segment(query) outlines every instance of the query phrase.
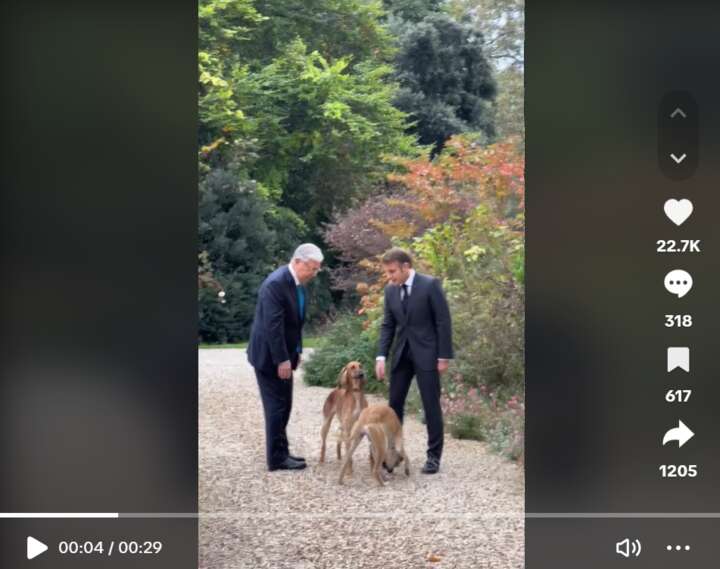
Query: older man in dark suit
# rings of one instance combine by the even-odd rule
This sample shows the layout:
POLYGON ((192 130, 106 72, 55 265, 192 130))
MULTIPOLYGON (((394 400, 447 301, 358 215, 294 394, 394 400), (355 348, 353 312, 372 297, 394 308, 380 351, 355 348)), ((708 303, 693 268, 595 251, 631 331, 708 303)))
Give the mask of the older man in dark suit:
POLYGON ((390 373, 389 404, 395 411, 402 422, 405 402, 412 378, 416 377, 423 404, 428 434, 427 460, 422 470, 426 475, 438 472, 442 453, 444 432, 440 398, 441 392, 440 375, 446 371, 453 355, 450 311, 439 279, 414 272, 411 255, 401 249, 391 249, 382 258, 384 270, 389 282, 385 289, 384 304, 384 313, 376 365, 376 376, 384 381, 386 370, 385 362, 397 333, 393 360, 390 373))
POLYGON ((302 331, 307 307, 305 285, 319 272, 323 258, 322 252, 314 244, 303 244, 297 248, 289 264, 279 268, 269 275, 261 285, 247 353, 250 364, 254 367, 264 410, 266 437, 266 457, 269 470, 298 470, 307 467, 304 458, 290 455, 286 429, 292 408, 293 372, 301 362, 302 344, 302 331))

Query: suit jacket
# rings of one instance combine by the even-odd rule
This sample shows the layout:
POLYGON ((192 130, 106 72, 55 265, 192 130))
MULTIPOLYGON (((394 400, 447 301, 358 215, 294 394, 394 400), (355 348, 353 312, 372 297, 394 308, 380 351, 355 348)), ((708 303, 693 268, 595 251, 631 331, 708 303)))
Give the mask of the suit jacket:
POLYGON ((385 286, 384 311, 384 318, 381 329, 378 355, 387 357, 394 338, 397 332, 397 339, 392 368, 397 365, 405 345, 409 343, 415 366, 423 370, 437 370, 437 359, 453 359, 451 320, 449 308, 439 280, 433 277, 416 273, 408 301, 407 314, 403 311, 400 286, 390 285, 385 286))
POLYGON ((298 347, 302 347, 302 330, 307 308, 307 298, 304 305, 303 318, 300 318, 298 306, 297 287, 287 265, 276 270, 267 277, 260 286, 254 319, 252 325, 247 353, 250 364, 257 369, 270 373, 275 373, 278 365, 284 361, 290 360, 294 370, 297 366, 299 357, 298 347))

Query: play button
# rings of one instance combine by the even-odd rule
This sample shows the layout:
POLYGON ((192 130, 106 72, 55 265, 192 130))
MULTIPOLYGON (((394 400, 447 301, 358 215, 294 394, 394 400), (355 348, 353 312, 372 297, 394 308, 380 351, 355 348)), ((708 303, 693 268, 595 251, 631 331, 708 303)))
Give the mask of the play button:
POLYGON ((42 554, 48 550, 48 546, 40 541, 28 535, 27 540, 27 559, 30 560, 42 554))

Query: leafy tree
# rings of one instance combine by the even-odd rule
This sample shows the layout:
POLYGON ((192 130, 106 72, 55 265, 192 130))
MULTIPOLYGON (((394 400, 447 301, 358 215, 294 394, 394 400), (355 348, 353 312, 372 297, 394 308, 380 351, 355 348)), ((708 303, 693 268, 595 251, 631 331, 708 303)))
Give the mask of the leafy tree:
MULTIPOLYGON (((316 237, 319 222, 327 219, 334 208, 346 208, 354 196, 365 195, 386 172, 385 154, 413 155, 416 141, 406 134, 406 116, 391 104, 397 89, 386 61, 392 56, 392 39, 382 23, 383 12, 380 0, 313 0, 273 2, 258 0, 201 0, 199 6, 199 153, 201 222, 199 271, 202 336, 211 341, 238 339, 247 334, 258 284, 271 269, 284 262, 298 242, 316 237), (226 292, 225 303, 218 302, 217 289, 221 286, 226 292)), ((321 275, 310 289, 312 311, 327 310, 332 303, 327 275, 321 275)))
POLYGON ((300 215, 312 229, 328 219, 334 208, 347 208, 355 196, 366 194, 388 169, 383 157, 390 154, 411 155, 416 152, 413 138, 405 134, 405 115, 391 104, 397 87, 387 79, 392 70, 389 66, 363 60, 350 69, 350 60, 344 57, 331 63, 317 51, 309 52, 303 41, 297 40, 289 45, 284 54, 252 76, 238 97, 251 119, 259 147, 257 159, 251 175, 267 188, 271 197, 300 215))
POLYGON ((255 0, 255 7, 265 18, 252 35, 252 41, 245 51, 245 60, 258 62, 256 67, 268 64, 275 58, 282 55, 287 45, 299 38, 304 42, 310 52, 316 51, 331 62, 341 58, 351 58, 351 65, 367 60, 385 61, 390 57, 392 50, 392 39, 382 22, 384 12, 381 0, 255 0))
POLYGON ((233 133, 248 135, 248 127, 245 115, 234 99, 234 83, 244 78, 248 70, 242 66, 240 55, 252 29, 265 19, 255 9, 251 0, 200 0, 198 9, 199 33, 198 71, 199 85, 200 145, 206 145, 205 155, 227 141, 223 136, 233 133))
POLYGON ((290 212, 274 209, 256 190, 255 184, 241 179, 227 170, 214 169, 200 182, 199 227, 200 247, 212 267, 214 276, 226 292, 225 303, 218 302, 217 292, 211 288, 200 290, 200 334, 205 341, 234 341, 247 337, 254 311, 257 290, 264 277, 279 264, 287 261, 303 225, 290 212))
POLYGON ((491 68, 482 52, 483 37, 472 25, 457 22, 446 14, 431 14, 414 26, 410 27, 400 42, 399 52, 396 59, 397 75, 401 88, 395 100, 397 107, 408 113, 415 122, 414 130, 418 135, 420 143, 434 145, 435 152, 439 151, 447 139, 454 134, 471 131, 481 131, 490 142, 495 136, 491 104, 496 94, 496 87, 491 68))
POLYGON ((486 57, 500 70, 509 66, 522 68, 524 64, 524 0, 449 0, 447 6, 448 13, 458 20, 468 22, 475 26, 483 35, 484 41, 483 45, 486 57))
POLYGON ((513 67, 507 67, 496 74, 498 85, 498 96, 496 100, 495 117, 495 122, 498 134, 501 139, 517 138, 523 144, 525 136, 524 113, 524 74, 521 68, 513 67))
POLYGON ((495 122, 499 138, 518 137, 524 141, 524 0, 449 0, 447 7, 449 13, 459 20, 468 22, 481 32, 484 39, 483 47, 485 55, 495 69, 498 86, 495 122))
POLYGON ((392 193, 384 196, 374 196, 343 214, 338 214, 326 228, 325 236, 329 244, 339 252, 338 256, 345 264, 333 270, 338 286, 349 288, 362 281, 373 282, 382 271, 378 259, 390 244, 411 245, 423 235, 446 223, 466 219, 475 213, 477 207, 482 206, 487 210, 488 219, 498 226, 508 226, 513 232, 522 231, 522 213, 524 209, 524 161, 513 143, 506 143, 483 146, 467 135, 451 138, 442 153, 431 162, 424 159, 402 161, 404 172, 388 175, 388 183, 392 193))
POLYGON ((418 22, 432 13, 440 11, 443 5, 443 0, 384 0, 383 3, 388 14, 407 22, 418 22))

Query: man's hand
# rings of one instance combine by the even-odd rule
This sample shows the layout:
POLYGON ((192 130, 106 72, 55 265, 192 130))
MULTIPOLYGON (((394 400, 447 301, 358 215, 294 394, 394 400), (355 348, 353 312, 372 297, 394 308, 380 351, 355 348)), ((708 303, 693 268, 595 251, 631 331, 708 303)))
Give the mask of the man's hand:
POLYGON ((438 372, 442 375, 443 374, 448 370, 449 364, 449 360, 445 359, 438 359, 437 368, 438 372))
POLYGON ((292 376, 292 368, 290 360, 286 360, 288 361, 283 362, 278 365, 278 376, 282 379, 290 379, 292 376))
POLYGON ((376 363, 375 372, 376 376, 380 381, 384 381, 385 375, 385 360, 377 360, 376 363))

